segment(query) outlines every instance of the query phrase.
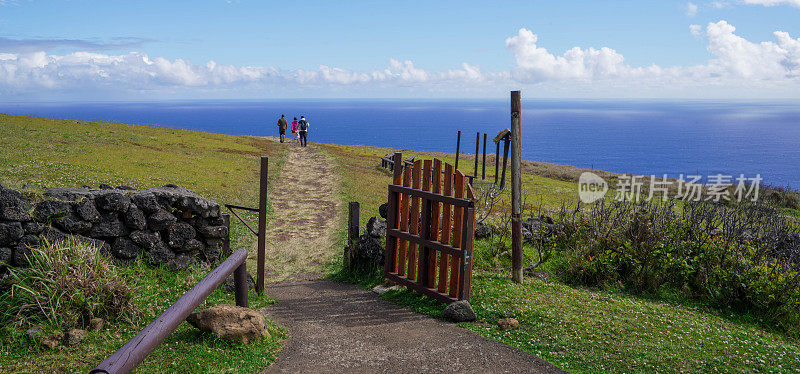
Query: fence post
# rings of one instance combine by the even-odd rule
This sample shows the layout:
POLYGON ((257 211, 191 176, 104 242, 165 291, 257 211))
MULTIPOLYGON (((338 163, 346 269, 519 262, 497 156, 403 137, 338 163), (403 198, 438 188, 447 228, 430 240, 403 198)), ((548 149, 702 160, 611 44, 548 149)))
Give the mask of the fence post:
POLYGON ((256 289, 259 294, 264 294, 265 260, 266 228, 267 187, 268 189, 268 156, 262 156, 261 161, 259 177, 260 182, 259 203, 258 232, 257 277, 256 289))
MULTIPOLYGON (((359 232, 359 224, 360 206, 359 202, 349 202, 348 207, 348 247, 351 251, 354 243, 358 240, 359 232)), ((350 254, 349 250, 345 254, 344 259, 346 268, 350 268, 350 254)))
POLYGON ((494 183, 496 184, 498 183, 499 171, 500 150, 500 142, 497 142, 496 145, 495 169, 495 176, 494 183))
POLYGON ((457 139, 457 144, 455 160, 455 170, 458 170, 459 157, 460 149, 461 132, 459 129, 457 139))
MULTIPOLYGON (((386 240, 386 246, 384 262, 384 269, 385 275, 396 271, 395 264, 396 248, 398 244, 398 238, 387 235, 386 240)), ((398 213, 399 209, 398 198, 398 194, 389 190, 388 195, 387 224, 387 229, 398 229, 398 213)), ((402 185, 402 168, 396 168, 393 173, 392 184, 398 185, 402 185)), ((402 152, 396 152, 393 157, 395 163, 402 163, 402 152)))
POLYGON ((468 250, 472 248, 474 237, 474 206, 464 209, 463 223, 462 228, 463 232, 462 241, 462 245, 463 257, 461 258, 460 271, 461 276, 458 291, 458 299, 469 301, 470 297, 472 263, 472 251, 468 250))
POLYGON ((481 179, 485 181, 486 161, 486 155, 487 139, 487 135, 485 132, 483 135, 483 145, 482 166, 482 174, 481 179))
POLYGON ((511 170, 512 207, 512 277, 515 282, 522 283, 523 251, 522 245, 521 192, 521 97, 520 91, 511 91, 511 125, 512 171, 511 170))
POLYGON ((222 247, 223 245, 222 251, 225 258, 231 254, 230 247, 230 239, 231 235, 230 228, 230 214, 225 213, 221 215, 223 221, 223 225, 227 228, 227 234, 225 238, 223 238, 222 247))
POLYGON ((478 172, 479 154, 480 148, 479 150, 480 142, 480 132, 476 133, 475 157, 474 162, 474 170, 472 176, 474 177, 470 179, 470 183, 472 186, 472 181, 477 178, 478 174, 476 173, 478 172))

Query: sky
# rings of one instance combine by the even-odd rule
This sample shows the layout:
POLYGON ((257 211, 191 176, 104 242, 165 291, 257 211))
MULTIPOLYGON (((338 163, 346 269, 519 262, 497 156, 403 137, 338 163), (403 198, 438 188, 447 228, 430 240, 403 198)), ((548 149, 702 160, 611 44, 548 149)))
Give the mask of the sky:
POLYGON ((800 0, 638 1, 333 1, 80 1, 0 0, 0 101, 87 101, 176 99, 361 98, 487 98, 507 96, 507 91, 521 89, 526 98, 597 98, 753 99, 800 98, 800 0))

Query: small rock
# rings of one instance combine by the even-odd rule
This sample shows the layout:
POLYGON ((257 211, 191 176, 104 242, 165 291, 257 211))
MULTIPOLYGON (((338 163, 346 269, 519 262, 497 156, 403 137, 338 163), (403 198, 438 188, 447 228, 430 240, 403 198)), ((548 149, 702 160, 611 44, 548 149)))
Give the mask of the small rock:
POLYGON ((113 188, 113 186, 106 184, 100 184, 99 187, 99 189, 104 190, 112 190, 113 188))
POLYGON ((104 190, 94 192, 96 206, 100 209, 108 211, 114 211, 123 213, 127 211, 131 203, 131 200, 129 196, 123 192, 118 190, 104 190))
POLYGON ((454 322, 465 322, 474 321, 477 317, 469 302, 465 300, 460 300, 453 302, 446 306, 443 312, 443 316, 444 318, 454 322))
POLYGON ((30 211, 30 202, 18 191, 0 186, 0 220, 17 221, 29 221, 31 218, 28 212, 30 211))
POLYGON ((79 202, 75 203, 75 212, 84 220, 91 222, 95 222, 99 221, 101 217, 99 212, 96 207, 93 200, 88 198, 85 198, 79 202))
POLYGON ((159 233, 155 233, 147 231, 135 231, 130 234, 129 238, 135 243, 148 251, 154 248, 161 243, 161 239, 159 233))
POLYGON ((165 210, 161 209, 151 215, 148 219, 148 228, 153 231, 161 231, 166 229, 170 226, 177 221, 177 218, 169 212, 165 210))
POLYGON ((169 246, 173 248, 180 248, 184 246, 186 242, 194 238, 196 234, 195 230, 192 226, 187 223, 183 222, 177 222, 169 227, 167 230, 167 235, 166 239, 169 246))
POLYGON ((42 232, 42 227, 39 223, 32 221, 30 222, 26 222, 22 224, 23 230, 24 230, 26 234, 36 235, 42 232))
POLYGON ((91 227, 88 233, 88 236, 96 238, 103 237, 116 237, 127 236, 128 230, 116 212, 102 213, 102 219, 91 227))
POLYGON ((134 204, 131 204, 128 210, 125 214, 125 222, 126 226, 132 230, 142 230, 146 229, 147 225, 147 221, 145 216, 142 210, 138 209, 134 204))
POLYGON ((250 309, 232 305, 219 305, 189 315, 186 320, 193 326, 204 332, 211 332, 221 337, 246 344, 257 339, 264 338, 269 338, 270 334, 267 330, 266 320, 262 314, 250 309))
POLYGON ((25 333, 27 337, 35 341, 39 341, 39 340, 43 335, 43 330, 41 326, 34 326, 30 328, 25 332, 25 333))
POLYGON ((478 222, 475 226, 474 232, 476 240, 477 239, 482 239, 487 238, 491 236, 493 232, 493 227, 488 224, 484 222, 478 222))
MULTIPOLYGON (((13 251, 12 248, 6 247, 0 247, 0 264, 4 264, 3 263, 7 264, 11 262, 12 258, 13 251)), ((2 270, 0 270, 0 273, 2 273, 2 270)))
POLYGON ((200 226, 197 231, 200 235, 206 238, 223 238, 228 235, 228 231, 227 227, 223 226, 200 226))
POLYGON ((188 253, 197 252, 202 252, 205 248, 204 243, 196 239, 190 239, 179 249, 175 249, 176 252, 190 252, 188 253))
POLYGON ((175 253, 168 249, 166 245, 162 243, 158 243, 154 248, 148 250, 148 256, 153 263, 159 265, 163 265, 168 266, 171 260, 175 259, 175 253))
POLYGON ((46 222, 53 219, 63 217, 71 213, 71 207, 69 202, 57 200, 45 200, 36 204, 33 215, 36 220, 40 222, 46 222))
POLYGON ((379 285, 372 288, 373 292, 380 295, 388 291, 397 291, 402 290, 402 286, 398 285, 379 285))
POLYGON ((24 236, 25 233, 20 222, 9 222, 7 223, 0 223, 0 246, 4 246, 11 245, 15 243, 24 236))
POLYGON ((511 330, 516 328, 519 327, 519 321, 514 318, 503 318, 498 320, 498 325, 500 329, 505 331, 507 330, 511 330))
POLYGON ((78 344, 85 340, 87 335, 86 331, 81 329, 72 329, 67 332, 65 339, 65 343, 69 346, 73 346, 78 344))
POLYGON ((367 234, 375 238, 386 237, 386 228, 387 230, 386 222, 382 220, 377 217, 371 217, 368 221, 366 226, 367 234))
POLYGON ((127 238, 121 237, 115 239, 111 247, 111 253, 116 257, 124 259, 131 259, 135 257, 142 249, 131 240, 127 238))
POLYGON ((372 273, 383 269, 384 263, 384 250, 380 240, 371 236, 364 234, 359 237, 358 241, 353 244, 353 246, 346 249, 347 262, 349 269, 367 273, 372 273))
POLYGON ((96 317, 89 320, 89 330, 94 331, 103 329, 105 322, 102 318, 96 317))
POLYGON ((164 266, 169 270, 180 270, 188 268, 189 264, 189 256, 185 254, 178 254, 172 259, 167 262, 164 266))
POLYGON ((157 212, 160 208, 157 199, 153 193, 145 192, 137 192, 131 196, 131 200, 138 208, 150 214, 157 212))
POLYGON ((43 346, 50 349, 54 349, 58 346, 59 346, 63 338, 63 334, 59 332, 53 335, 43 338, 41 341, 42 346, 43 346))

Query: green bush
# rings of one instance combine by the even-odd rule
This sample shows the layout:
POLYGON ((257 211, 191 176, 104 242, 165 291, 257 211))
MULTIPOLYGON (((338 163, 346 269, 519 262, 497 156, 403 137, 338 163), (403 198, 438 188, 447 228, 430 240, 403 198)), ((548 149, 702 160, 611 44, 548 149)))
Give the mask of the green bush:
POLYGON ((7 283, 0 292, 0 324, 14 323, 18 325, 43 323, 61 329, 85 326, 91 318, 98 317, 112 321, 121 318, 133 319, 138 315, 137 310, 132 301, 133 292, 126 281, 108 257, 101 254, 95 246, 72 239, 55 243, 42 242, 38 248, 31 248, 30 267, 9 268, 10 276, 7 283))
POLYGON ((595 286, 620 286, 637 293, 659 294, 665 292, 678 293, 688 298, 703 300, 717 307, 735 310, 755 315, 769 324, 794 336, 800 336, 800 233, 796 219, 782 215, 779 210, 764 205, 719 205, 689 202, 677 207, 672 203, 635 203, 602 201, 589 208, 573 210, 562 209, 556 224, 556 236, 552 244, 554 255, 549 267, 567 283, 595 286))

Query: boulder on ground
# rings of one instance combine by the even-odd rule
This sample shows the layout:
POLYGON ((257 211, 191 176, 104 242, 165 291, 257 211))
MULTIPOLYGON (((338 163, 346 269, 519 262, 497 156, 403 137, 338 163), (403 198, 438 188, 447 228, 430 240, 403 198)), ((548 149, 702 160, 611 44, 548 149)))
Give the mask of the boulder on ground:
POLYGON ((116 212, 110 212, 108 213, 101 214, 102 218, 100 222, 94 224, 88 232, 88 236, 95 238, 102 238, 126 236, 128 234, 128 230, 116 212))
POLYGON ((469 302, 465 300, 459 300, 454 302, 453 302, 446 306, 443 312, 443 316, 444 318, 454 322, 465 322, 474 321, 477 317, 471 306, 469 302))
POLYGON ((190 224, 183 222, 177 222, 169 227, 167 230, 167 243, 170 247, 175 248, 180 248, 184 246, 189 240, 194 239, 196 232, 194 228, 190 224))
POLYGON ((523 230, 523 235, 526 241, 535 241, 548 242, 555 231, 555 223, 553 219, 543 215, 538 218, 530 218, 522 222, 523 230))
POLYGON ((59 345, 63 338, 63 333, 59 332, 58 333, 43 338, 40 343, 45 347, 50 349, 54 349, 59 345))
POLYGON ((125 214, 125 219, 124 219, 126 226, 132 230, 142 230, 146 229, 147 225, 147 221, 144 212, 135 205, 131 204, 128 210, 125 214))
POLYGON ((186 320, 193 326, 204 332, 211 332, 221 337, 246 344, 260 338, 269 338, 270 334, 267 330, 267 325, 264 316, 253 310, 247 308, 231 305, 219 305, 189 315, 186 320))
POLYGON ((372 237, 376 238, 385 237, 386 233, 387 226, 385 221, 376 217, 371 217, 368 221, 366 227, 367 234, 372 237))
POLYGON ((498 327, 502 330, 506 331, 507 330, 515 329, 515 328, 519 327, 519 321, 514 318, 502 318, 498 320, 498 327))
POLYGON ((88 329, 94 331, 103 329, 105 322, 102 318, 97 317, 90 319, 88 329))
POLYGON ((389 219, 387 218, 388 214, 388 203, 383 203, 383 204, 379 206, 379 215, 384 219, 389 219))
POLYGON ((104 210, 119 212, 123 213, 127 211, 131 203, 131 198, 125 193, 119 190, 102 190, 98 191, 94 191, 95 201, 97 207, 104 210))
POLYGON ((87 334, 85 330, 79 329, 71 329, 66 333, 65 340, 66 345, 70 346, 74 346, 81 343, 82 341, 86 339, 87 334))
POLYGON ((345 250, 349 269, 367 273, 371 273, 383 269, 384 265, 384 251, 380 239, 365 234, 360 236, 358 240, 345 250))
POLYGON ((491 236, 493 232, 493 227, 488 224, 484 222, 479 222, 475 224, 474 234, 476 239, 483 239, 491 236))
POLYGON ((18 191, 0 186, 0 220, 13 221, 30 221, 31 219, 29 212, 31 207, 29 201, 18 191))
POLYGON ((23 237, 25 233, 20 222, 10 222, 4 223, 0 222, 0 246, 5 246, 13 244, 23 237))

